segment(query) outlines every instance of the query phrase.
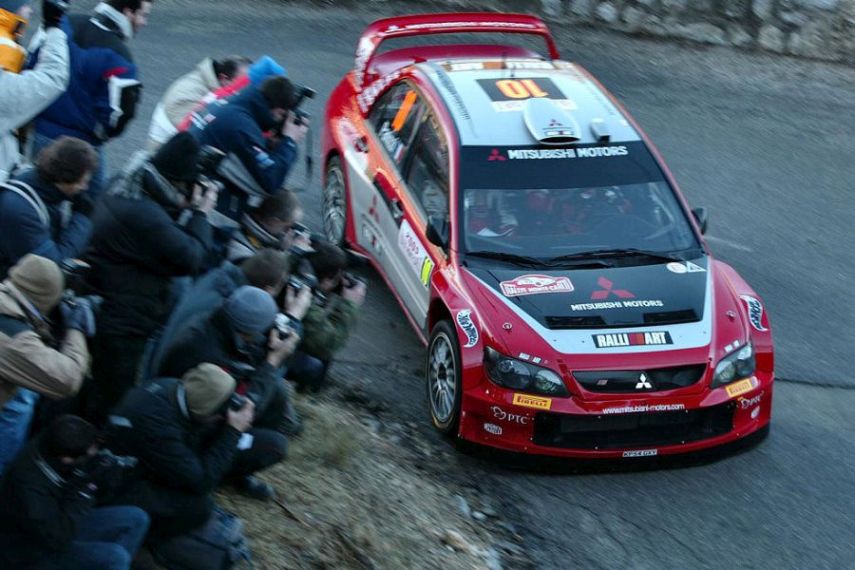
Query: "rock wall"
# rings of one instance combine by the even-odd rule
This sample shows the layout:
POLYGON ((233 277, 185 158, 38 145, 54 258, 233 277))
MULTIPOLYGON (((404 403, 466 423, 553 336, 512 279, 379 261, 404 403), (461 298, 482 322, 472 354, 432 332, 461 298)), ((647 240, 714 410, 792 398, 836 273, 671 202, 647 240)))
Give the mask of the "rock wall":
POLYGON ((553 20, 594 25, 635 34, 684 39, 708 44, 727 45, 745 49, 760 49, 772 52, 855 64, 855 0, 498 0, 490 1, 444 0, 444 4, 459 7, 503 10, 508 9, 542 14, 553 20))

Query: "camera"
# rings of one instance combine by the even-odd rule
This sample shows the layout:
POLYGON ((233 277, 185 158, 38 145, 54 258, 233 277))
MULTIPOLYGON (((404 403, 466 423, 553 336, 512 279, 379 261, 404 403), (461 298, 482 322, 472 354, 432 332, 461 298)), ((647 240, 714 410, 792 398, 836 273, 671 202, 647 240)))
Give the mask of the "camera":
POLYGON ((199 151, 196 165, 199 173, 197 177, 197 183, 203 187, 206 192, 215 188, 218 192, 224 191, 224 187, 223 183, 217 180, 219 167, 226 157, 226 153, 210 145, 203 145, 199 151))
POLYGON ((62 302, 73 307, 78 305, 82 301, 88 302, 91 306, 93 313, 97 312, 103 302, 103 297, 95 294, 79 296, 75 294, 75 292, 70 289, 66 289, 62 297, 62 302))
POLYGON ((100 464, 105 467, 118 467, 124 469, 133 469, 138 463, 138 458, 129 456, 114 455, 109 449, 100 448, 94 457, 98 459, 100 464))
POLYGON ((284 340, 288 338, 293 334, 293 330, 290 324, 290 319, 285 313, 277 313, 274 322, 274 327, 277 331, 280 339, 284 340))
POLYGON ((247 401, 246 397, 236 393, 233 393, 228 400, 227 405, 227 409, 234 411, 238 411, 243 408, 247 401))
POLYGON ((335 293, 340 295, 343 290, 347 289, 351 289, 359 284, 365 284, 366 282, 361 278, 356 276, 349 272, 343 272, 340 282, 338 286, 334 291, 335 293))
POLYGON ((313 99, 316 94, 315 90, 307 86, 294 84, 295 92, 295 103, 292 108, 295 116, 294 122, 296 125, 300 125, 304 124, 305 120, 311 117, 309 113, 299 108, 306 99, 313 99))
POLYGON ((304 287, 307 287, 313 290, 317 289, 318 281, 313 268, 309 260, 304 257, 296 264, 293 272, 289 278, 287 286, 298 292, 304 287))
POLYGON ((73 258, 65 258, 59 265, 65 279, 66 288, 76 292, 80 292, 85 290, 87 273, 91 269, 91 265, 79 259, 73 258))

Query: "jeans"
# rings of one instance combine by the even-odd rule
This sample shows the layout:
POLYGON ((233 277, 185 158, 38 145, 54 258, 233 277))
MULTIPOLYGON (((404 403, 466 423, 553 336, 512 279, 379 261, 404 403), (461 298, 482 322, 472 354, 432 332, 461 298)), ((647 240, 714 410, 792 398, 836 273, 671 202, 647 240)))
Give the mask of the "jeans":
POLYGON ((141 508, 130 506, 115 506, 94 509, 79 521, 74 541, 50 567, 59 570, 125 570, 129 569, 136 553, 145 538, 149 524, 149 517, 141 508))
POLYGON ((19 388, 12 399, 8 400, 0 412, 0 477, 4 473, 6 468, 14 459, 23 447, 28 435, 30 425, 34 415, 36 403, 39 397, 37 393, 23 388, 19 388))
MULTIPOLYGON (((105 166, 103 149, 103 145, 92 145, 98 155, 98 166, 92 177, 88 190, 88 194, 94 201, 100 196, 105 189, 105 166)), ((42 134, 35 133, 33 139, 31 151, 31 161, 35 163, 37 155, 42 149, 51 144, 54 140, 42 134)))
POLYGON ((316 393, 320 391, 324 385, 327 373, 328 363, 300 351, 296 351, 288 361, 288 367, 287 378, 295 382, 300 392, 311 392, 316 393))

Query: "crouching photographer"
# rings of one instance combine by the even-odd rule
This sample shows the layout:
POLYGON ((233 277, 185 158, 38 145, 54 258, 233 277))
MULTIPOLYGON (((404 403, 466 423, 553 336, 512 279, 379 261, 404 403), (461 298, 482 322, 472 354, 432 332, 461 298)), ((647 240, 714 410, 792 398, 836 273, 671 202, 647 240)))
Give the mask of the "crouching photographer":
POLYGON ((147 532, 149 519, 142 509, 132 506, 95 507, 95 502, 116 489, 136 463, 134 458, 118 457, 107 451, 98 449, 96 428, 77 416, 66 415, 58 418, 19 455, 4 478, 0 490, 0 566, 10 568, 93 569, 128 569, 147 532))
POLYGON ((242 547, 240 533, 234 528, 237 523, 214 505, 213 492, 221 482, 239 479, 282 460, 286 450, 286 438, 275 431, 252 426, 256 409, 252 400, 236 393, 238 386, 233 376, 214 364, 202 363, 188 371, 180 378, 159 378, 142 387, 132 388, 111 415, 106 440, 113 452, 140 457, 139 477, 120 492, 114 500, 143 508, 152 518, 150 545, 155 558, 169 568, 224 568, 223 560, 234 557, 242 547))
POLYGON ((313 303, 302 320, 303 330, 303 340, 297 352, 289 362, 288 378, 296 382, 300 391, 319 392, 326 382, 327 370, 335 354, 343 348, 356 322, 358 311, 364 301, 367 290, 367 283, 345 271, 348 264, 347 256, 341 248, 327 242, 314 242, 314 252, 308 254, 306 258, 313 270, 317 283, 313 303))
POLYGON ((29 253, 11 268, 8 278, 0 284, 0 399, 0 474, 25 443, 34 414, 36 403, 41 396, 56 399, 68 398, 79 391, 88 367, 89 359, 86 337, 95 334, 94 299, 69 296, 62 300, 65 293, 65 279, 57 263, 29 253))

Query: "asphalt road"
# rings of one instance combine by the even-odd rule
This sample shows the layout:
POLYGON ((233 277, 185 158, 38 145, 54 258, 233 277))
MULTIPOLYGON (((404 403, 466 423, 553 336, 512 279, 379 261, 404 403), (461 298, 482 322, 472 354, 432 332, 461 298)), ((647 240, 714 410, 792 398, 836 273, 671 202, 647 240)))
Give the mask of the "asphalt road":
MULTIPOLYGON (((855 444, 855 382, 847 371, 854 319, 852 288, 855 280, 855 234, 853 230, 855 163, 855 70, 828 64, 647 41, 601 32, 563 28, 558 35, 565 58, 585 64, 628 106, 662 151, 692 206, 707 206, 711 214, 709 241, 716 255, 736 267, 765 299, 776 337, 778 376, 790 381, 777 383, 772 436, 757 448, 710 463, 665 470, 556 475, 505 469, 501 460, 485 460, 454 453, 437 467, 477 481, 503 505, 503 513, 523 533, 534 565, 545 568, 855 568, 855 512, 855 444)), ((167 85, 207 55, 270 53, 286 64, 293 78, 317 88, 320 97, 311 107, 321 118, 326 94, 352 64, 354 46, 362 27, 376 17, 403 12, 401 1, 383 11, 306 8, 303 4, 267 1, 157 0, 150 25, 133 43, 144 78, 145 98, 141 116, 125 137, 109 146, 109 166, 116 169, 144 142, 149 113, 167 85)), ((420 371, 424 351, 390 294, 375 276, 358 333, 342 358, 362 372, 371 392, 388 403, 395 418, 427 423, 420 371)), ((318 174, 302 197, 313 223, 319 220, 318 174)), ((292 186, 302 185, 302 166, 289 180, 292 186)), ((425 427, 425 437, 436 439, 425 427)))

